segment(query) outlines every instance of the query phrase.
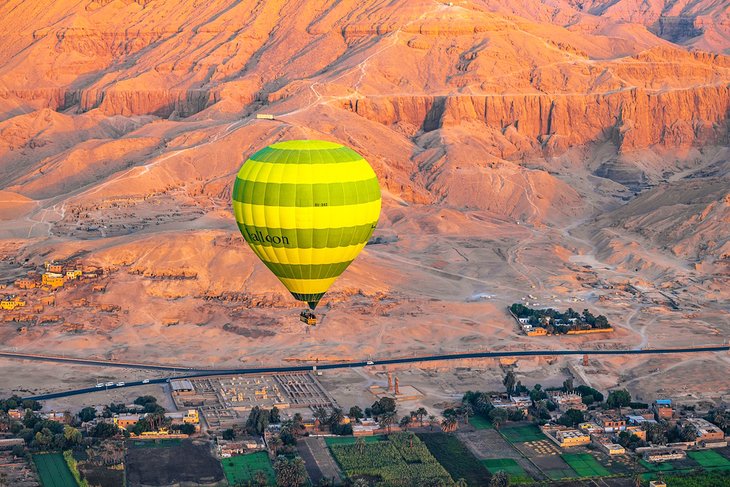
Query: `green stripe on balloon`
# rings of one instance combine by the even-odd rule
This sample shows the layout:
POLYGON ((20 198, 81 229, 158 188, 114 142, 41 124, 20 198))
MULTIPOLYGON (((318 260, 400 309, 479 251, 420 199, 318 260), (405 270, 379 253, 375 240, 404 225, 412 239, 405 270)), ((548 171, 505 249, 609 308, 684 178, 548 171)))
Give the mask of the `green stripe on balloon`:
POLYGON ((334 248, 364 243, 369 239, 377 223, 375 221, 363 225, 347 227, 339 227, 323 229, 289 229, 262 227, 247 225, 237 222, 238 227, 247 242, 251 245, 269 246, 277 248, 334 248))
POLYGON ((300 301, 305 301, 309 303, 311 308, 314 309, 311 305, 313 303, 317 304, 325 293, 319 293, 309 294, 297 293, 291 292, 292 296, 296 299, 300 301))
POLYGON ((279 149, 267 147, 249 156, 251 160, 262 162, 268 162, 294 164, 321 164, 350 162, 364 160, 363 157, 347 147, 343 147, 335 149, 319 150, 297 150, 279 149))
POLYGON ((339 183, 305 184, 273 183, 236 179, 233 190, 233 200, 240 203, 285 207, 306 207, 319 206, 322 202, 329 206, 342 206, 366 203, 378 200, 381 196, 377 178, 374 177, 368 180, 339 183))
POLYGON ((302 265, 275 263, 263 260, 261 261, 278 277, 296 279, 322 279, 336 277, 340 275, 350 264, 352 260, 345 262, 329 264, 316 264, 302 265))

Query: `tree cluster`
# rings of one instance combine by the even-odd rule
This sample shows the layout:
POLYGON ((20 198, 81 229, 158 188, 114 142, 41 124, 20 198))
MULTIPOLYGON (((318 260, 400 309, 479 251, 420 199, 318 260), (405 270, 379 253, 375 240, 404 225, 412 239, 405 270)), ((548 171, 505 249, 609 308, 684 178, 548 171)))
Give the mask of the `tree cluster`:
POLYGON ((565 333, 571 329, 602 329, 611 327, 608 320, 604 315, 595 316, 585 308, 581 314, 569 307, 565 314, 551 308, 543 309, 535 309, 527 307, 520 303, 515 303, 510 306, 511 312, 519 318, 528 318, 528 323, 534 326, 545 326, 550 333, 565 333), (566 325, 564 326, 553 326, 555 325, 566 325))

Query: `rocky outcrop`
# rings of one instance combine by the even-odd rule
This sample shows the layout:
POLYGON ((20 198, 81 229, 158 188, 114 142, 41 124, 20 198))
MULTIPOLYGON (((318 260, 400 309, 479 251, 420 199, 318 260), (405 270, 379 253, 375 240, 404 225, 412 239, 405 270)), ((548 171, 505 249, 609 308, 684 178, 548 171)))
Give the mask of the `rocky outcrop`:
POLYGON ((404 122, 425 131, 447 126, 453 126, 465 121, 478 121, 493 129, 504 130, 511 126, 525 137, 546 140, 546 136, 560 135, 567 146, 602 140, 612 140, 623 150, 631 150, 661 144, 671 147, 687 147, 694 144, 725 141, 727 137, 726 119, 730 108, 730 88, 726 83, 713 86, 670 90, 659 92, 636 88, 600 94, 564 94, 478 95, 365 97, 348 102, 346 107, 359 115, 386 125, 404 122))
POLYGON ((75 106, 82 112, 98 108, 106 115, 154 115, 165 118, 172 116, 187 117, 199 112, 217 101, 220 97, 216 91, 208 89, 196 89, 176 90, 172 89, 148 90, 143 89, 123 90, 112 88, 107 90, 97 89, 89 89, 79 90, 64 88, 40 88, 38 89, 8 90, 0 91, 0 98, 16 97, 22 100, 35 101, 40 100, 46 108, 50 108, 54 110, 66 110, 75 106))

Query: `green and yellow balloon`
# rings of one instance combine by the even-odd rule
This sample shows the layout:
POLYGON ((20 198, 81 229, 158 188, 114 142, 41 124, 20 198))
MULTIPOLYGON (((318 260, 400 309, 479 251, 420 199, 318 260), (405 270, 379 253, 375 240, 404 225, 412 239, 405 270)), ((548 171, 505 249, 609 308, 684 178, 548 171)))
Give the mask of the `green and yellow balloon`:
POLYGON ((244 238, 254 252, 279 279, 297 300, 307 302, 313 311, 330 286, 360 253, 375 229, 381 209, 381 193, 376 175, 369 163, 358 153, 341 144, 317 140, 292 140, 273 144, 253 154, 241 167, 233 188, 233 208, 238 226, 244 238))

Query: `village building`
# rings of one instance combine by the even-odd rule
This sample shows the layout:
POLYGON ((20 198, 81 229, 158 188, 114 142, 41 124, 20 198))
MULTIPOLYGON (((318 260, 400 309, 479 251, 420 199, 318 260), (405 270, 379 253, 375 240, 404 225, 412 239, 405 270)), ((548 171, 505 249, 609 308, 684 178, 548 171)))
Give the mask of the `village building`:
POLYGON ((31 289, 36 288, 37 284, 36 280, 29 277, 25 277, 27 278, 21 278, 15 281, 16 288, 17 287, 21 289, 31 289))
POLYGON ((578 428, 583 431, 584 431, 590 435, 600 434, 604 434, 604 429, 596 423, 592 422, 583 422, 578 425, 578 428))
POLYGON ((582 402, 582 396, 574 393, 560 392, 551 392, 550 395, 551 400, 557 405, 559 410, 562 412, 572 409, 581 411, 585 411, 589 408, 582 402))
POLYGON ((672 401, 669 399, 657 399, 652 405, 654 411, 659 419, 671 419, 674 415, 674 410, 672 407, 672 401))
POLYGON ((646 431, 642 427, 634 425, 627 425, 625 431, 631 435, 633 435, 637 436, 640 440, 645 441, 647 440, 646 431))
POLYGON ((130 427, 138 423, 145 415, 143 414, 123 414, 114 416, 113 423, 118 427, 125 430, 130 427))
POLYGON ((169 382, 171 387, 173 397, 182 396, 190 396, 195 394, 195 390, 191 381, 187 380, 173 380, 169 382))
POLYGON ((680 460, 685 459, 687 455, 685 451, 679 448, 669 447, 652 447, 650 448, 645 448, 637 449, 637 453, 641 452, 645 461, 652 463, 661 463, 673 460, 680 460))
POLYGON ((541 427, 542 432, 552 441, 562 448, 567 448, 584 445, 587 445, 591 443, 591 437, 585 432, 577 429, 567 428, 560 426, 544 425, 546 426, 541 427))
POLYGON ((194 409, 191 409, 186 411, 174 412, 165 413, 165 417, 171 419, 173 425, 180 424, 190 424, 194 425, 196 431, 200 431, 200 423, 198 411, 194 409))
POLYGON ((370 436, 374 435, 376 431, 380 428, 379 424, 371 418, 362 419, 360 423, 353 423, 353 436, 370 436))
POLYGON ((62 287, 65 282, 63 275, 59 273, 47 272, 42 274, 42 283, 44 286, 48 286, 52 288, 62 287))
POLYGON ((18 296, 14 295, 10 295, 5 297, 0 300, 0 309, 7 310, 16 310, 14 309, 25 307, 27 303, 24 299, 18 296))
POLYGON ((624 431, 626 428, 626 420, 617 415, 606 412, 596 412, 593 417, 596 423, 603 428, 604 432, 609 433, 624 431))
POLYGON ((712 423, 702 418, 689 418, 684 420, 684 422, 692 427, 695 431, 697 435, 697 442, 721 442, 725 440, 724 431, 712 423))
POLYGON ((600 451, 602 451, 610 456, 619 455, 624 455, 626 452, 625 448, 622 445, 608 441, 599 440, 592 442, 597 446, 600 451))

